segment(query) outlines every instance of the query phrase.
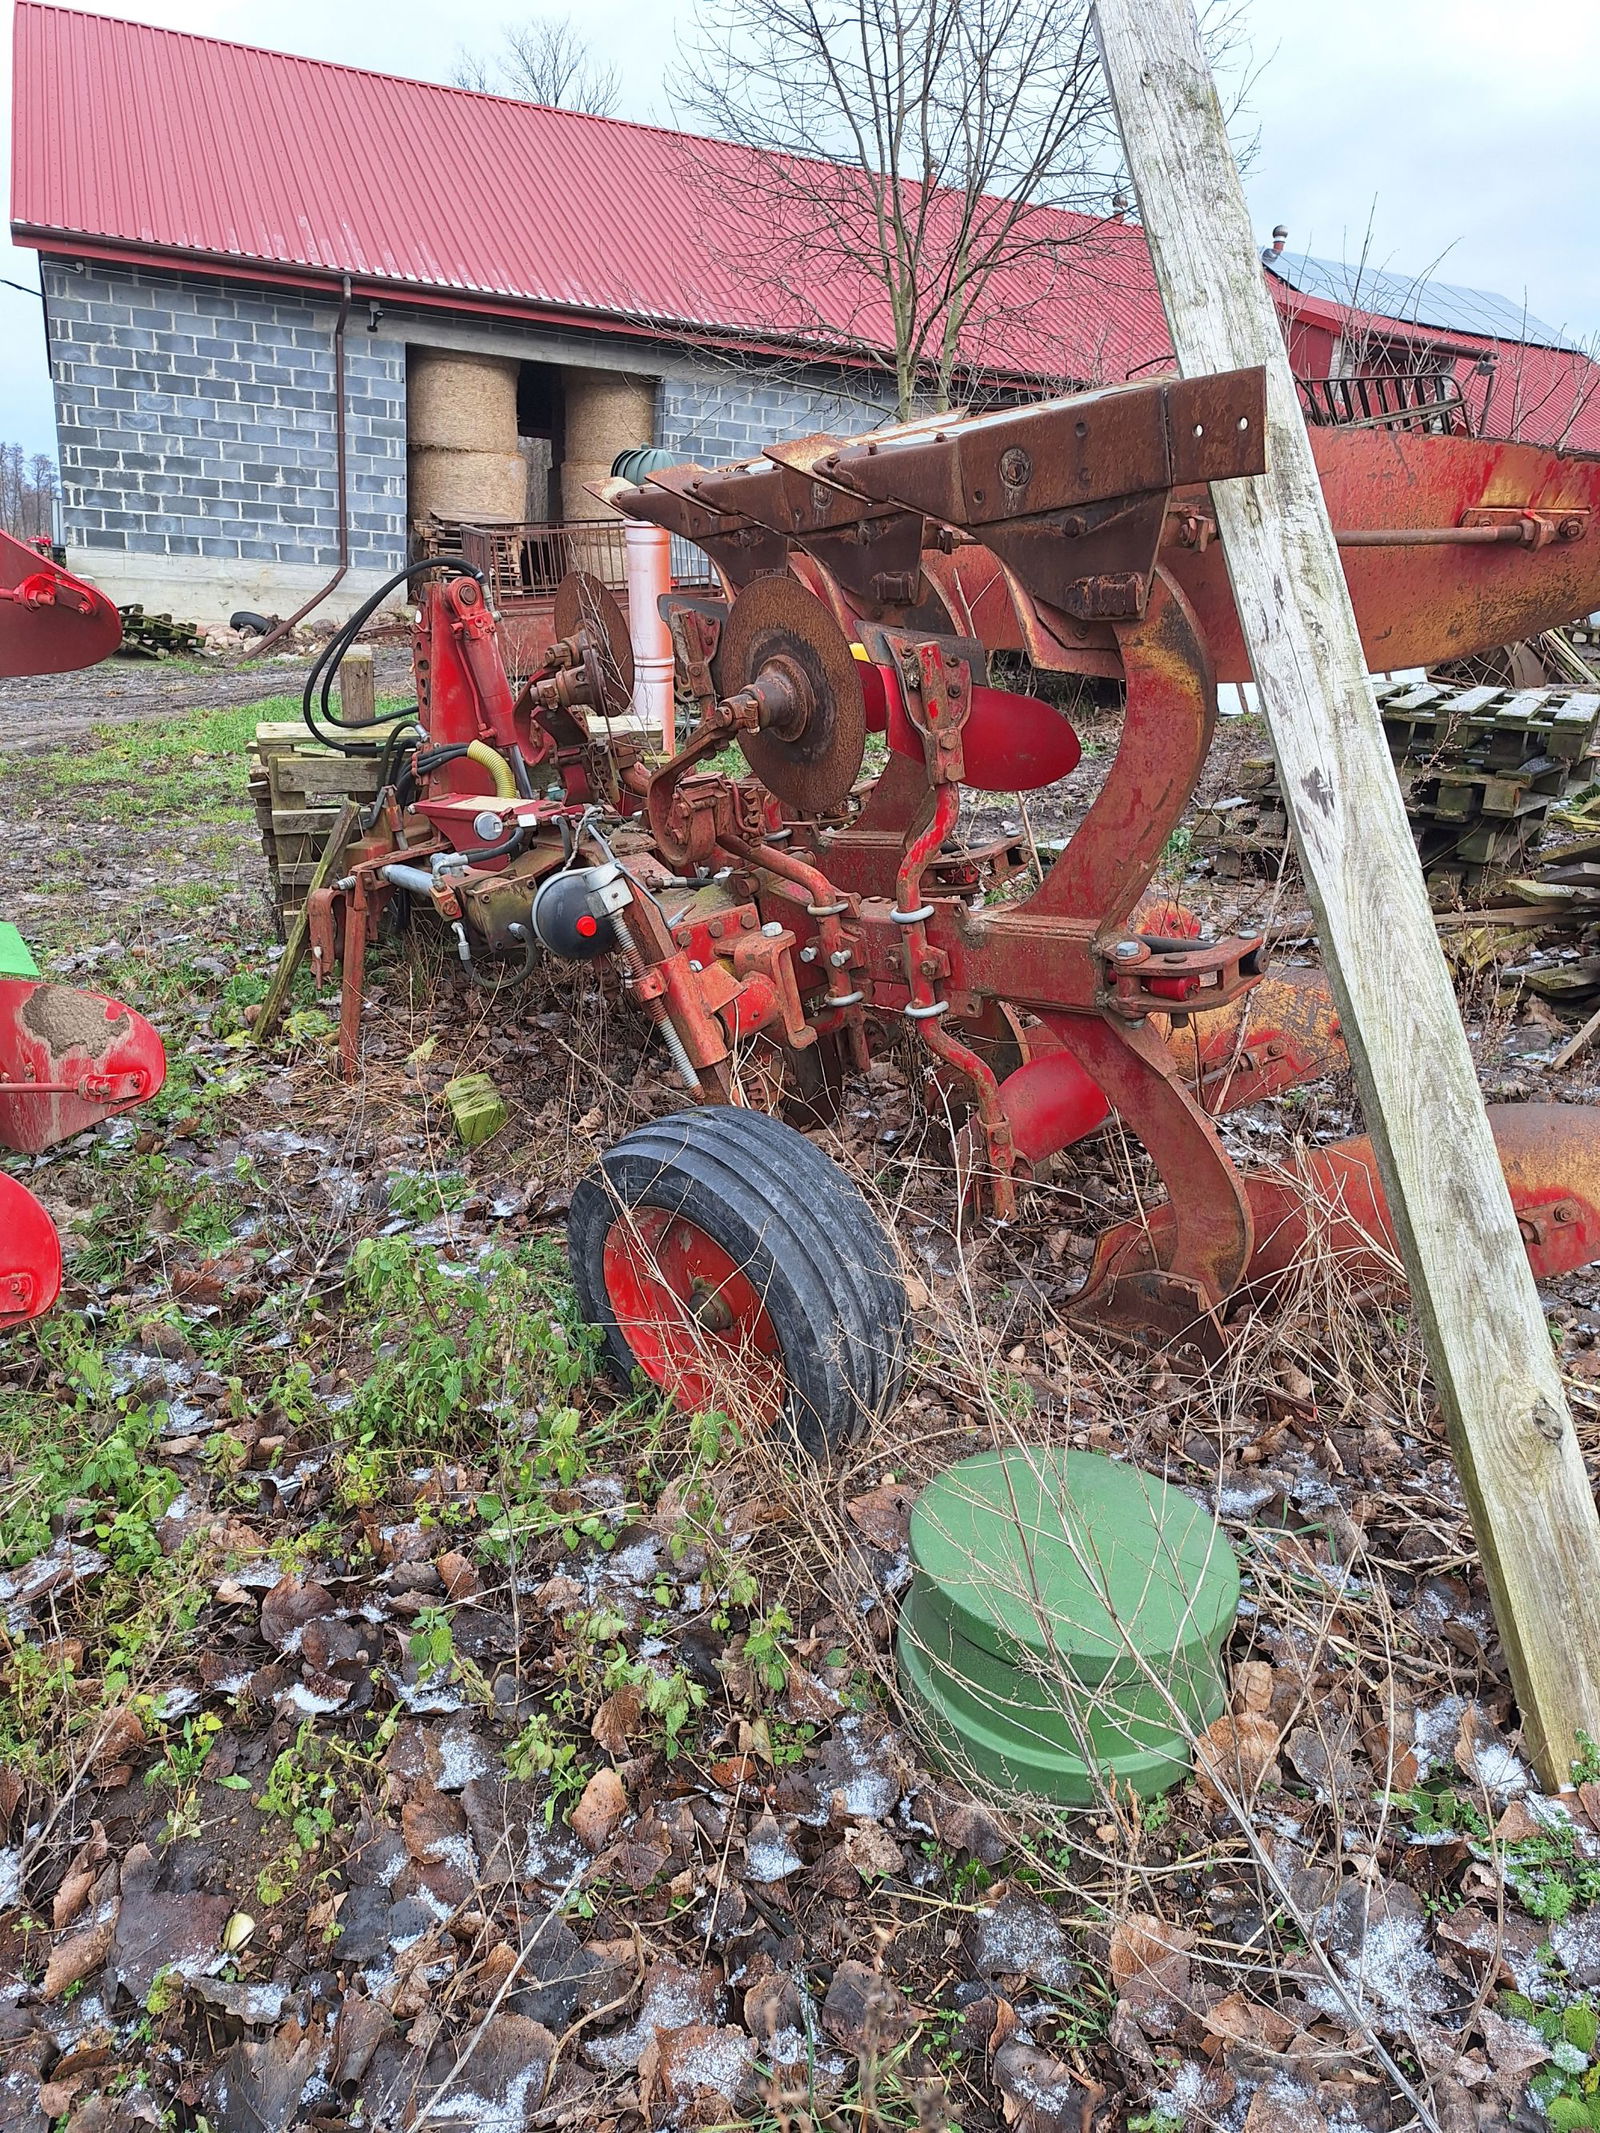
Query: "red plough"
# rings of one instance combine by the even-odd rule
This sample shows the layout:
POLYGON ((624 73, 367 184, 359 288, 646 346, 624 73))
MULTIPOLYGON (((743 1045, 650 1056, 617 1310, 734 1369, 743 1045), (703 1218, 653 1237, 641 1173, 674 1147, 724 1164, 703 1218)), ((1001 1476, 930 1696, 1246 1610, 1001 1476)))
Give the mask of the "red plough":
MULTIPOLYGON (((806 1441, 831 1441, 894 1395, 903 1319, 888 1246, 857 1196, 843 1230, 838 1172, 819 1201, 815 1149, 762 1112, 821 1108, 886 1043, 905 1044, 962 1120, 957 1147, 968 1190, 1003 1219, 1046 1160, 1115 1115, 1149 1152, 1168 1194, 1150 1220, 1105 1235, 1072 1316, 1167 1354, 1221 1355, 1234 1320, 1306 1240, 1305 1193, 1239 1172, 1217 1135, 1217 1115, 1344 1062, 1335 1012, 1321 985, 1269 971, 1258 936, 1215 937, 1147 891, 1193 791, 1215 727, 1217 679, 1246 675, 1207 485, 1261 470, 1264 381, 1250 371, 1124 387, 969 419, 948 416, 852 439, 812 437, 730 469, 679 468, 602 491, 614 508, 700 545, 723 575, 726 599, 668 599, 679 699, 694 706, 694 730, 668 762, 647 765, 637 738, 607 730, 630 696, 632 659, 623 619, 592 579, 569 578, 545 667, 514 697, 479 583, 445 558, 421 567, 417 735, 390 745, 391 776, 339 883, 314 899, 310 922, 321 969, 343 960, 343 1066, 358 1071, 363 950, 391 898, 433 908, 474 976, 490 984, 525 971, 538 949, 577 960, 611 952, 701 1108, 629 1136, 573 1201, 573 1270, 615 1357, 691 1400, 703 1397, 707 1345, 768 1406, 774 1353, 782 1360, 789 1419, 806 1441), (1083 823, 1029 894, 992 897, 1026 862, 1016 847, 959 841, 962 789, 1026 793, 1057 780, 1079 760, 1072 725, 1048 703, 984 686, 991 651, 1024 652, 1036 668, 1123 679, 1127 706, 1118 750, 1083 823), (883 768, 861 779, 870 733, 883 736, 883 768), (747 776, 706 767, 737 742, 747 776)), ((1600 459, 1381 429, 1312 433, 1373 665, 1458 658, 1600 606, 1600 459)), ((1553 1268, 1600 1250, 1600 1197, 1582 1121, 1557 1111, 1558 1127, 1518 1139, 1508 1171, 1537 1265, 1553 1268)), ((1350 1225, 1382 1259, 1387 1227, 1369 1151, 1359 1143, 1309 1159, 1305 1190, 1337 1182, 1350 1225)))

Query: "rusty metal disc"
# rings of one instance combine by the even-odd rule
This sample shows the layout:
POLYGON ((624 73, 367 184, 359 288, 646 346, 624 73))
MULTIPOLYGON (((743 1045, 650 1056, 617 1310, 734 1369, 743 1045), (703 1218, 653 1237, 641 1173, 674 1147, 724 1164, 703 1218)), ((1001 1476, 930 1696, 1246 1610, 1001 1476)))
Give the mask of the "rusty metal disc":
POLYGON ((628 625, 614 596, 600 579, 584 570, 572 570, 559 582, 554 599, 554 625, 557 638, 570 638, 583 631, 592 657, 590 670, 597 680, 597 700, 592 707, 606 719, 623 716, 631 707, 635 680, 633 649, 628 625))
POLYGON ((718 684, 723 695, 734 695, 774 667, 801 678, 805 700, 803 722, 797 732, 740 733, 739 743, 753 772, 773 795, 802 817, 826 814, 843 805, 862 767, 865 742, 865 704, 859 668, 844 633, 824 606, 792 577, 757 578, 740 591, 728 615, 718 656, 718 684))

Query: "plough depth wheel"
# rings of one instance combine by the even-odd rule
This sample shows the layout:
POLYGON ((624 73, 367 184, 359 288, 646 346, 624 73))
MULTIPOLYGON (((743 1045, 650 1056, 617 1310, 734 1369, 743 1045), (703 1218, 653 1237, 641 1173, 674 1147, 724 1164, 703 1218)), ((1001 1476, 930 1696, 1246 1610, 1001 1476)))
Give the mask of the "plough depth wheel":
POLYGON ((606 1357, 626 1380, 637 1369, 686 1409, 723 1411, 748 1428, 786 1427, 803 1449, 818 1457, 849 1442, 898 1398, 903 1370, 906 1302, 890 1240, 863 1198, 831 1161, 799 1133, 762 1113, 714 1106, 638 1127, 612 1149, 573 1195, 568 1237, 574 1279, 583 1313, 603 1332, 606 1357))

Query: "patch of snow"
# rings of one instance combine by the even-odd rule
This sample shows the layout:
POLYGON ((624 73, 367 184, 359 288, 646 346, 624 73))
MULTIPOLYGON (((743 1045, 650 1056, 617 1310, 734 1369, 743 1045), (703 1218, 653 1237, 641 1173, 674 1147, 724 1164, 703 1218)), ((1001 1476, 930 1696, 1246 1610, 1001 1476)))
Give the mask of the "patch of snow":
POLYGON ((23 1884, 22 1855, 19 1848, 8 1847, 0 1851, 0 1909, 9 1908, 20 1900, 23 1884))
POLYGON ((1467 1708, 1467 1699, 1451 1694, 1430 1709, 1417 1709, 1412 1743, 1419 1767, 1419 1776, 1426 1777, 1442 1764, 1451 1765, 1463 1717, 1467 1708))
POLYGON ((747 1875, 750 1880, 764 1884, 776 1883, 802 1868, 803 1861, 786 1836, 780 1834, 777 1839, 747 1845, 746 1858, 747 1875))
POLYGON ((348 1691, 334 1697, 317 1695, 301 1680, 291 1685, 286 1694, 287 1699, 298 1712, 308 1716, 325 1715, 341 1709, 348 1700, 348 1691))
POLYGON ((487 1774, 490 1764, 481 1743, 467 1723, 446 1726, 439 1743, 440 1769, 438 1788, 442 1793, 460 1792, 472 1779, 487 1774))
POLYGON ((1197 2062, 1185 2060, 1179 2064, 1169 2087, 1152 2095, 1151 2102, 1156 2110, 1187 2125, 1190 2119, 1209 2106, 1210 2090, 1206 2072, 1197 2062))
POLYGON ((458 1713, 465 1708, 465 1698, 451 1689, 437 1674, 415 1683, 407 1683, 395 1670, 386 1670, 386 1677, 393 1692, 409 1711, 418 1715, 446 1715, 458 1713))
POLYGON ((1277 1493, 1276 1485, 1263 1479, 1223 1487, 1217 1492, 1216 1505, 1217 1514, 1223 1518, 1247 1519, 1274 1499, 1277 1493))
MULTIPOLYGON (((897 1779, 875 1759, 860 1737, 861 1719, 857 1713, 842 1718, 834 1729, 833 1744, 838 1752, 829 1757, 830 1768, 824 1780, 831 1792, 842 1790, 846 1814, 856 1820, 884 1821, 893 1813, 902 1792, 897 1779)), ((826 1819, 827 1804, 824 1800, 822 1819, 826 1819)))
POLYGON ((1573 1914, 1552 1929, 1550 1939, 1553 1950, 1564 1967, 1583 1983, 1600 1979, 1600 1904, 1573 1914))
POLYGON ((1533 1774, 1512 1749, 1498 1741, 1478 1745, 1472 1756, 1473 1776, 1491 1796, 1502 1801, 1529 1793, 1534 1787, 1533 1774))
POLYGON ((490 2098, 462 2086, 445 2090, 429 2104, 428 2116, 436 2121, 445 2119, 470 2125, 479 2133, 523 2133, 530 2107, 539 2100, 549 2068, 536 2059, 514 2075, 501 2096, 490 2098))
POLYGON ((653 1980, 632 2026, 610 2037, 596 2037, 589 2047, 589 2056, 608 2071, 626 2071, 634 2067, 658 2032, 677 2030, 708 2019, 703 1994, 696 1981, 680 1973, 653 1980))
MULTIPOLYGON (((1427 1946, 1421 1920, 1400 1915, 1370 1923, 1358 1952, 1340 1961, 1353 1994, 1371 2008, 1382 2026, 1404 2030, 1447 2009, 1451 1996, 1444 1977, 1427 1946)), ((1308 1985, 1306 1997, 1321 2010, 1338 2020, 1348 2020, 1338 1996, 1328 1984, 1308 1985)))
POLYGON ((723 2030, 700 2041, 673 2059, 674 2080, 688 2092, 682 2101, 688 2105, 695 2091, 707 2091, 731 2104, 744 2084, 753 2066, 755 2051, 753 2041, 741 2031, 723 2030))

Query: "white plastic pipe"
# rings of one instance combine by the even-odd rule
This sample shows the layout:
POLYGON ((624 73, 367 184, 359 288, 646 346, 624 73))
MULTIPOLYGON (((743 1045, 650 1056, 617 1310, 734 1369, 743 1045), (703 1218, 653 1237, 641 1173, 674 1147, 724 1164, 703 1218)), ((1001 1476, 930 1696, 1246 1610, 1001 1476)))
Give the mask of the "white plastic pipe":
POLYGON ((625 527, 628 616, 635 663, 634 710, 645 724, 660 731, 666 752, 671 755, 676 748, 673 685, 673 661, 670 631, 660 612, 659 599, 671 591, 670 538, 665 528, 630 520, 625 527))

